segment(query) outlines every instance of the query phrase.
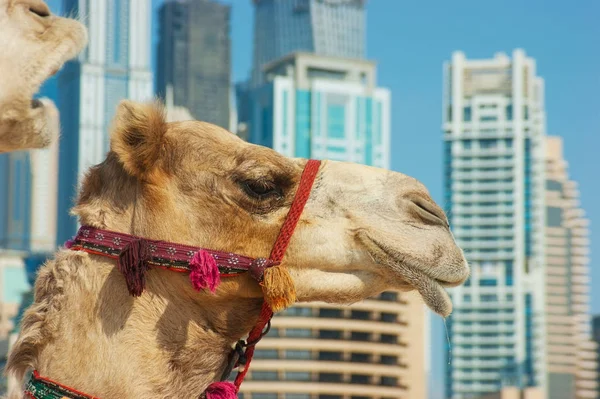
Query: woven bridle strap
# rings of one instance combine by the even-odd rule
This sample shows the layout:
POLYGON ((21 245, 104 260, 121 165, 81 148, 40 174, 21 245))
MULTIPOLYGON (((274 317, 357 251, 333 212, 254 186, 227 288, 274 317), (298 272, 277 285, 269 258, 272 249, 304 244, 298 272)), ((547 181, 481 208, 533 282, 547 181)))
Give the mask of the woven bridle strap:
MULTIPOLYGON (((295 229, 309 197, 320 166, 320 161, 316 160, 309 160, 305 166, 294 199, 272 249, 269 260, 273 264, 278 264, 282 261, 295 229)), ((244 351, 245 357, 245 363, 237 375, 234 383, 238 391, 249 369, 256 345, 266 333, 265 329, 270 323, 274 313, 266 301, 263 304, 259 318, 256 325, 249 334, 244 351)))
MULTIPOLYGON (((132 235, 99 229, 89 226, 82 226, 74 239, 67 242, 67 248, 104 256, 119 260, 119 267, 125 254, 133 258, 126 261, 145 265, 140 274, 136 276, 139 280, 134 288, 127 285, 133 295, 141 295, 145 284, 144 271, 148 266, 159 267, 178 272, 191 272, 197 259, 209 257, 222 276, 233 276, 248 272, 261 284, 266 269, 279 265, 283 259, 299 220, 309 197, 321 163, 317 160, 308 160, 303 171, 293 200, 285 220, 275 241, 268 259, 260 258, 256 259, 231 253, 155 240, 150 240, 132 235)), ((235 378, 235 387, 237 392, 249 369, 256 345, 267 332, 274 312, 265 300, 257 322, 245 341, 240 341, 231 353, 229 363, 220 380, 225 381, 235 366, 243 367, 235 378)))

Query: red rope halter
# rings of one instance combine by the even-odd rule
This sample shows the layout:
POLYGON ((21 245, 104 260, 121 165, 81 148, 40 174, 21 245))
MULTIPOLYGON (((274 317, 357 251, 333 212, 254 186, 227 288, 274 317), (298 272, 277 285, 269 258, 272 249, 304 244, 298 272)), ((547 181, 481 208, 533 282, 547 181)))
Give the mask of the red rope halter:
MULTIPOLYGON (((150 266, 160 267, 179 272, 190 272, 204 278, 211 273, 223 276, 233 276, 247 271, 261 284, 265 269, 280 264, 283 259, 290 241, 310 194, 320 166, 320 160, 308 160, 303 171, 294 199, 272 249, 268 259, 254 259, 230 253, 153 240, 148 240, 135 236, 83 226, 73 241, 69 241, 66 246, 74 250, 82 250, 90 253, 118 259, 119 269, 125 276, 130 293, 138 297, 145 287, 145 273, 150 266)), ((274 312, 265 300, 258 321, 250 332, 246 341, 239 341, 230 354, 228 364, 219 382, 211 384, 203 396, 209 398, 224 398, 235 397, 249 369, 255 350, 255 346, 268 331, 274 312), (235 366, 242 366, 232 386, 225 382, 235 366)), ((199 287, 213 290, 218 281, 213 281, 199 287)), ((35 376, 40 379, 44 378, 36 372, 35 376)))

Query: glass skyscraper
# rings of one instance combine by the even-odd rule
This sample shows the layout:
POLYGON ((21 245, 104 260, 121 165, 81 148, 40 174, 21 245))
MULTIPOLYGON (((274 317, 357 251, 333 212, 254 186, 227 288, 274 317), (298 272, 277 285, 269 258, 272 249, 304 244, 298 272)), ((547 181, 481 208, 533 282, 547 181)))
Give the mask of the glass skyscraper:
POLYGON ((320 55, 360 59, 365 58, 365 0, 254 0, 255 8, 253 69, 252 80, 255 86, 264 82, 264 77, 262 71, 263 66, 290 53, 298 51, 310 52, 320 55))
POLYGON ((89 43, 77 60, 68 62, 58 76, 59 104, 62 132, 60 143, 59 183, 57 243, 61 245, 75 234, 77 227, 76 218, 68 216, 83 173, 90 167, 103 161, 109 148, 109 128, 118 103, 125 98, 140 101, 151 100, 153 95, 151 64, 151 0, 112 0, 100 1, 78 0, 64 0, 64 13, 83 16, 89 35, 89 43))
POLYGON ((443 132, 445 147, 445 190, 447 209, 453 232, 471 265, 472 275, 465 285, 452 290, 455 311, 448 320, 451 356, 448 360, 446 382, 447 397, 453 399, 467 399, 498 391, 504 386, 538 386, 547 390, 545 322, 545 248, 544 241, 545 219, 545 133, 544 82, 536 73, 536 63, 521 50, 515 50, 511 58, 501 53, 490 59, 467 60, 463 53, 456 52, 444 67, 443 132))
POLYGON ((163 4, 159 12, 160 29, 157 56, 156 92, 161 98, 166 98, 168 86, 173 86, 173 105, 186 107, 195 119, 215 124, 230 129, 231 66, 230 14, 231 6, 208 0, 186 0, 184 1, 170 1, 163 4))

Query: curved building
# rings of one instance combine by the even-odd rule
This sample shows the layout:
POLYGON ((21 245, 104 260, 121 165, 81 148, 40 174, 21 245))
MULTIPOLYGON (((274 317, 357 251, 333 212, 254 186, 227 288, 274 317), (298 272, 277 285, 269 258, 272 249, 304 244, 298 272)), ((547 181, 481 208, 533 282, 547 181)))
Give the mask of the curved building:
POLYGON ((251 399, 425 399, 425 315, 423 302, 416 293, 385 292, 378 297, 348 306, 343 307, 322 303, 300 304, 276 316, 270 332, 258 345, 248 378, 242 386, 240 398, 251 399))

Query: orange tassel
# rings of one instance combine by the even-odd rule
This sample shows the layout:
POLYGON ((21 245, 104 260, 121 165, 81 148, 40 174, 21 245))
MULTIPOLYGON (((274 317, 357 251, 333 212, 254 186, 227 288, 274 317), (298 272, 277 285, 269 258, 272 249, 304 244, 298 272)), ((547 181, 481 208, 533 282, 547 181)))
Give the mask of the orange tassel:
POLYGON ((270 306, 274 313, 285 309, 292 305, 296 302, 296 292, 294 283, 287 269, 282 265, 278 265, 266 269, 264 273, 264 278, 262 284, 262 288, 265 299, 270 306))

